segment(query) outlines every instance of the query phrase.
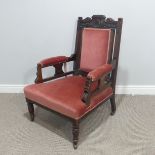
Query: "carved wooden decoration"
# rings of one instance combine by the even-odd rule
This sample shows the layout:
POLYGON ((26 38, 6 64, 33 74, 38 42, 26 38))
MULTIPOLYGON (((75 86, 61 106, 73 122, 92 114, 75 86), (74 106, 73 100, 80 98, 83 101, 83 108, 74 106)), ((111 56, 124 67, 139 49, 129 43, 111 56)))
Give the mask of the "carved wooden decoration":
POLYGON ((96 28, 116 28, 117 24, 117 21, 115 21, 111 18, 107 18, 103 15, 93 15, 92 18, 88 17, 84 19, 81 18, 83 17, 79 17, 79 24, 80 24, 79 28, 89 27, 93 28, 91 27, 96 28))
POLYGON ((85 85, 84 90, 84 91, 82 99, 83 103, 84 102, 88 105, 90 102, 91 90, 91 86, 92 82, 91 78, 88 78, 87 76, 85 85))

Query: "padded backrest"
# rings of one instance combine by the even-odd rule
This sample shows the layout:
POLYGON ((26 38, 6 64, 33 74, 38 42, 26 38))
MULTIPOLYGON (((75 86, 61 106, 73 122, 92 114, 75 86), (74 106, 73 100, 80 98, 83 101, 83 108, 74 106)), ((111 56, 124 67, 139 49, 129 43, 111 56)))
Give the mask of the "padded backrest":
POLYGON ((80 69, 85 71, 89 71, 94 69, 104 64, 108 63, 109 50, 110 46, 111 30, 109 29, 90 28, 89 28, 84 28, 82 34, 82 41, 81 52, 80 69))

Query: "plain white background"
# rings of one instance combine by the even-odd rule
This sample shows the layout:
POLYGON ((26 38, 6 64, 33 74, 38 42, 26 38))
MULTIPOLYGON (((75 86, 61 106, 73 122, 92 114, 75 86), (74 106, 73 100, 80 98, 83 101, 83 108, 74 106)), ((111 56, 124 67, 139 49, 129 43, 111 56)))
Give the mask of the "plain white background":
POLYGON ((103 14, 116 20, 119 16, 124 18, 119 66, 117 85, 155 85, 155 43, 155 13, 154 9, 155 3, 153 0, 113 0, 105 0, 107 1, 99 0, 0 0, 0 84, 9 84, 20 85, 29 83, 33 83, 36 76, 36 65, 39 60, 49 57, 59 55, 69 55, 74 52, 74 46, 76 27, 77 16, 87 17, 96 14, 103 14))

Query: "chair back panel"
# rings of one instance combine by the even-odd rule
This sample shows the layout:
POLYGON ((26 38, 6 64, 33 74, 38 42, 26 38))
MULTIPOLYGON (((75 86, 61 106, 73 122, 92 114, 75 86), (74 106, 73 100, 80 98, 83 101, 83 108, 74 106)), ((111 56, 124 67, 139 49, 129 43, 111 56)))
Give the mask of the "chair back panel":
POLYGON ((82 32, 82 37, 81 52, 80 69, 85 71, 89 71, 95 69, 95 68, 107 63, 108 63, 109 55, 110 38, 111 34, 111 29, 107 29, 91 28, 84 28, 82 32))

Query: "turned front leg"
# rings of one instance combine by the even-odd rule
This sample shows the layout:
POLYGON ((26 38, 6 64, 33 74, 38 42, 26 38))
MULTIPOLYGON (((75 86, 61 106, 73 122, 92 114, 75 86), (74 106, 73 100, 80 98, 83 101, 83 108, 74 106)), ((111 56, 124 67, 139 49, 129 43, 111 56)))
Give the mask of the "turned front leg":
POLYGON ((77 147, 79 136, 79 121, 77 120, 73 120, 73 126, 72 130, 73 136, 73 145, 74 149, 77 149, 77 147))

